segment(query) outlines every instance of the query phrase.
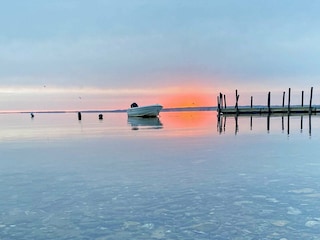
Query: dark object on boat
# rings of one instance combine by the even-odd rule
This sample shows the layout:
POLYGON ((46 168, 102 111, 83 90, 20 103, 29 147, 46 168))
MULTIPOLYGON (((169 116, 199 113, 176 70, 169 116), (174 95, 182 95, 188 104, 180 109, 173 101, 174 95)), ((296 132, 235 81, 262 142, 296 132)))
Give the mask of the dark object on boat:
POLYGON ((134 103, 131 104, 131 108, 138 107, 138 104, 134 102, 134 103))
POLYGON ((99 114, 99 120, 103 120, 103 114, 99 114))
POLYGON ((34 118, 34 114, 32 112, 31 114, 31 118, 34 118))
POLYGON ((81 120, 81 112, 78 112, 78 120, 81 120))

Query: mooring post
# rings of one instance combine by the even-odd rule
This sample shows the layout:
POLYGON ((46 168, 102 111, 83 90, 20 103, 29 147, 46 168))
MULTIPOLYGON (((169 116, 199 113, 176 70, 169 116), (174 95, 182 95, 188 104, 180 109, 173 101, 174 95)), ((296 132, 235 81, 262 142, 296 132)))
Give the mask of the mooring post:
POLYGON ((313 91, 313 87, 311 87, 310 99, 309 108, 309 114, 313 113, 312 112, 312 103, 313 91))
POLYGON ((251 96, 251 105, 250 105, 252 109, 253 107, 253 96, 251 96))
POLYGON ((99 114, 98 116, 99 120, 103 120, 103 114, 99 114))
POLYGON ((237 116, 239 112, 238 103, 239 98, 238 91, 236 88, 236 107, 235 105, 236 111, 237 116))
POLYGON ((223 101, 223 95, 220 91, 219 98, 220 96, 220 108, 223 108, 223 104, 224 106, 223 101))
POLYGON ((285 90, 283 93, 283 97, 282 106, 284 109, 285 99, 285 90))
POLYGON ((224 107, 227 108, 226 99, 226 95, 224 93, 224 107))
POLYGON ((237 108, 237 104, 238 104, 237 100, 238 92, 236 88, 235 92, 236 100, 235 108, 237 108))
POLYGON ((304 105, 304 91, 302 91, 302 94, 301 107, 305 106, 304 105))
POLYGON ((291 94, 291 88, 289 88, 288 97, 288 114, 290 114, 290 108, 291 94))
POLYGON ((219 96, 217 96, 217 103, 218 115, 222 114, 221 113, 220 102, 219 96))
POLYGON ((78 112, 78 120, 81 120, 81 112, 78 112))
POLYGON ((271 111, 270 105, 271 101, 271 93, 269 90, 268 95, 268 111, 269 115, 271 111))

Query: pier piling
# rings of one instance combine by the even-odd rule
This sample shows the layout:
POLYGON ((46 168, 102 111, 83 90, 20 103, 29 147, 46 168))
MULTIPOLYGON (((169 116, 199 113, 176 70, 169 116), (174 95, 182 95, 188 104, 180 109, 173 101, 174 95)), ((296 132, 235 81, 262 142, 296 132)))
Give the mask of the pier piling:
POLYGON ((313 87, 311 87, 310 97, 309 110, 309 114, 313 113, 312 112, 312 103, 313 91, 313 87))
POLYGON ((316 106, 312 106, 313 94, 313 87, 311 87, 310 98, 309 106, 305 106, 304 99, 305 94, 303 90, 301 93, 301 104, 295 105, 291 105, 291 88, 288 89, 288 95, 287 106, 285 106, 285 97, 286 93, 284 90, 282 97, 282 106, 271 106, 271 91, 268 92, 268 97, 266 106, 254 107, 253 104, 253 96, 251 96, 250 103, 250 107, 243 106, 243 107, 239 106, 239 98, 240 96, 237 89, 235 91, 235 107, 226 107, 226 95, 220 93, 217 97, 217 110, 219 115, 223 114, 236 115, 241 115, 264 114, 269 114, 267 115, 276 114, 313 114, 320 113, 320 109, 316 106))

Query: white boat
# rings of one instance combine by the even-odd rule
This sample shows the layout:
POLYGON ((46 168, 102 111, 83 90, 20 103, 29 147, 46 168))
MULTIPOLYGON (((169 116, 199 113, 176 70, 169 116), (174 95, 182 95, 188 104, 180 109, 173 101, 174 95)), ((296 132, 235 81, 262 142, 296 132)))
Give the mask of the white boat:
POLYGON ((144 106, 139 107, 136 103, 132 103, 134 104, 131 104, 131 109, 130 107, 127 111, 128 116, 131 117, 156 117, 158 116, 160 111, 162 110, 163 106, 156 104, 152 105, 144 106))

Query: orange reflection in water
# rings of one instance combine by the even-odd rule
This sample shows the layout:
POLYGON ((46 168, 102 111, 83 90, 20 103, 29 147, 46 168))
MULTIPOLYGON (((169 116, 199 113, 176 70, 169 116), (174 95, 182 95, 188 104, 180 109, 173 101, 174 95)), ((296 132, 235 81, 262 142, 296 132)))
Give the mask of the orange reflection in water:
POLYGON ((214 128, 216 125, 217 121, 216 112, 214 111, 179 111, 177 112, 165 112, 161 113, 160 119, 166 128, 191 128, 195 129, 206 128, 214 128))

